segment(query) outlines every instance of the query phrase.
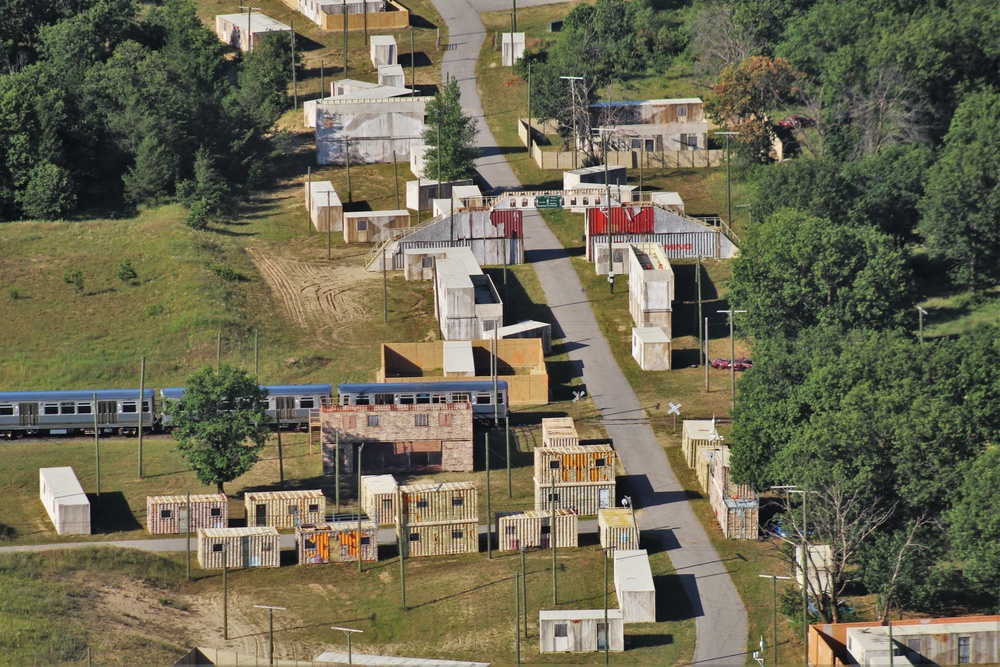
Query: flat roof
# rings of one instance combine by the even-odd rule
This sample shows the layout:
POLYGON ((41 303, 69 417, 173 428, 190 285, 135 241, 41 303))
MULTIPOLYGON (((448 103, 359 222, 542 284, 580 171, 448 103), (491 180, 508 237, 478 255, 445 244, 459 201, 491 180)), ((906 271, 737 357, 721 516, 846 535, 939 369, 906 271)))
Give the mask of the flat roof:
POLYGON ((662 327, 635 327, 632 331, 643 343, 668 343, 671 341, 670 337, 662 327))
MULTIPOLYGON (((122 399, 127 400, 138 399, 139 389, 134 389, 108 390, 79 390, 45 391, 0 392, 0 402, 39 401, 57 401, 61 400, 74 401, 93 401, 95 393, 98 400, 115 400, 122 399)), ((144 398, 149 399, 154 398, 154 389, 148 388, 143 391, 144 398)))
POLYGON ((629 508, 607 508, 598 510, 598 515, 599 523, 607 527, 626 528, 636 528, 632 513, 629 508))
POLYGON ((404 75, 404 71, 402 65, 398 64, 393 64, 391 65, 384 65, 378 67, 378 72, 379 76, 404 75))
MULTIPOLYGON (((587 620, 596 619, 603 620, 605 616, 605 609, 570 610, 539 610, 539 620, 587 620)), ((607 609, 607 615, 610 620, 620 620, 623 612, 619 609, 607 609)))
MULTIPOLYGON (((256 33, 278 31, 287 31, 291 30, 290 26, 284 24, 259 12, 250 12, 250 33, 256 33)), ((230 23, 245 26, 247 25, 247 13, 231 14, 217 15, 216 18, 220 18, 230 23)))
POLYGON ((435 271, 437 275, 438 282, 444 287, 448 289, 461 289, 465 288, 472 289, 473 287, 472 281, 467 271, 465 271, 464 263, 459 260, 445 259, 440 259, 435 262, 435 271))
MULTIPOLYGON (((353 652, 350 657, 353 664, 371 667, 489 667, 491 663, 443 660, 435 659, 372 655, 353 652)), ((312 662, 326 662, 340 664, 348 664, 348 654, 344 652, 331 651, 325 652, 314 658, 312 662)))
MULTIPOLYGON (((604 165, 602 164, 589 167, 580 168, 572 170, 567 170, 566 173, 584 175, 584 174, 603 173, 606 168, 608 172, 620 170, 626 170, 627 167, 615 165, 604 165)), ((592 188, 599 184, 588 183, 583 185, 592 188)))
MULTIPOLYGON (((162 495, 160 496, 148 496, 146 501, 158 504, 186 504, 189 498, 185 495, 162 495)), ((196 503, 228 502, 228 497, 224 494, 199 494, 190 496, 190 503, 196 503)))
POLYGON ((468 276, 469 275, 481 275, 482 271, 470 247, 462 246, 463 247, 443 248, 404 248, 404 255, 441 255, 446 259, 461 261, 468 276))
POLYGON ((458 481, 454 482, 446 482, 437 484, 431 483, 419 483, 399 486, 399 490, 404 493, 424 493, 469 490, 475 490, 477 487, 475 482, 469 481, 458 481))
POLYGON ((591 105, 592 108, 640 106, 646 104, 660 106, 686 104, 699 104, 703 103, 702 98, 660 98, 662 99, 640 100, 623 100, 610 102, 606 101, 601 102, 597 102, 591 105))
POLYGON ((569 454, 598 453, 613 452, 614 450, 612 446, 608 444, 596 444, 594 445, 582 445, 555 447, 537 447, 535 451, 554 456, 560 456, 569 454))
POLYGON ((351 212, 346 212, 343 214, 345 219, 367 218, 390 217, 399 217, 404 215, 409 216, 409 211, 404 209, 402 210, 359 211, 351 212))
POLYGON ((56 503, 63 506, 78 505, 90 505, 89 501, 71 466, 63 467, 39 468, 40 476, 45 482, 51 491, 56 503))
POLYGON ((396 492, 398 485, 393 475, 386 474, 384 475, 372 475, 362 476, 362 484, 367 486, 370 491, 377 494, 392 493, 396 492))
POLYGON ((682 425, 683 431, 687 433, 689 437, 696 439, 710 439, 714 437, 718 437, 716 426, 714 420, 683 420, 682 425))
POLYGON ((614 550, 614 561, 616 580, 616 587, 619 592, 626 591, 636 592, 641 591, 654 591, 655 587, 649 562, 647 550, 614 550))
POLYGON ((473 198, 482 197, 482 193, 480 189, 477 185, 459 185, 457 186, 453 186, 452 191, 453 197, 461 199, 466 198, 473 198))
POLYGON ((323 491, 319 489, 313 490, 275 491, 266 491, 248 492, 244 495, 246 500, 264 500, 268 499, 291 500, 319 498, 324 497, 323 491))
MULTIPOLYGON (((341 519, 336 521, 312 524, 308 523, 296 526, 296 533, 302 533, 340 532, 346 530, 357 529, 359 523, 357 519, 341 519)), ((377 530, 377 525, 369 519, 361 519, 360 524, 362 530, 377 530)))
POLYGON ((411 94, 412 90, 408 88, 381 84, 374 84, 370 87, 339 95, 326 97, 319 101, 324 104, 339 101, 359 101, 367 99, 378 99, 395 98, 411 94))
POLYGON ((199 536, 203 536, 209 538, 224 538, 254 536, 271 536, 278 537, 279 534, 276 527, 271 526, 265 527, 245 527, 223 528, 202 528, 198 529, 199 536))
MULTIPOLYGON (((527 519, 546 518, 551 518, 552 514, 551 510, 526 510, 519 512, 498 512, 497 517, 501 519, 518 519, 523 518, 527 519)), ((557 517, 574 516, 578 516, 578 512, 574 509, 557 509, 555 513, 557 517)))
POLYGON ((471 341, 442 341, 442 348, 443 370, 446 373, 468 373, 475 374, 475 364, 471 341))
MULTIPOLYGON (((493 385, 489 380, 468 379, 464 381, 457 378, 449 378, 438 381, 430 380, 424 382, 344 383, 338 385, 339 394, 371 394, 398 393, 409 394, 433 392, 451 392, 492 391, 493 385)), ((508 388, 506 380, 498 380, 498 389, 505 392, 508 388)))
POLYGON ((394 36, 388 35, 371 35, 369 38, 369 45, 376 46, 395 45, 396 43, 394 36))

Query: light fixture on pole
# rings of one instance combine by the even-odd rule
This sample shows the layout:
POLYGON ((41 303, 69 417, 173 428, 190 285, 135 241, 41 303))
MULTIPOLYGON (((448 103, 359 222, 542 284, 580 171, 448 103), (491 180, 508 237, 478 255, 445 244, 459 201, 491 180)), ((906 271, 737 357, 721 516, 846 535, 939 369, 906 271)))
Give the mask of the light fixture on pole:
POLYGON ((331 626, 331 629, 342 631, 347 635, 348 661, 348 665, 353 665, 352 658, 351 638, 353 633, 363 633, 363 630, 349 628, 336 626, 331 626))
POLYGON ((268 653, 269 659, 269 666, 274 664, 273 648, 274 646, 273 639, 273 610, 286 610, 286 608, 282 607, 263 605, 254 605, 255 608, 267 609, 269 612, 269 649, 268 653))
POLYGON ((771 486, 769 490, 781 490, 787 493, 797 493, 802 494, 803 503, 802 507, 803 515, 803 524, 801 532, 802 552, 802 568, 803 608, 804 650, 807 663, 808 661, 809 628, 808 621, 808 565, 809 555, 807 535, 808 531, 807 516, 807 491, 794 485, 771 486))
POLYGON ((727 175, 727 217, 726 224, 732 227, 731 181, 730 137, 739 135, 739 132, 729 131, 714 132, 715 136, 724 136, 726 139, 726 153, 727 175))
POLYGON ((773 647, 773 665, 778 666, 777 617, 776 590, 776 580, 790 580, 792 577, 783 576, 760 574, 759 578, 767 578, 772 580, 772 599, 773 617, 772 621, 773 625, 773 637, 772 641, 773 647))
POLYGON ((577 128, 577 113, 576 106, 575 83, 577 81, 583 81, 583 77, 571 76, 560 76, 560 79, 570 81, 571 91, 573 101, 572 103, 573 125, 573 166, 575 170, 577 167, 577 145, 578 141, 577 128))
POLYGON ((924 316, 928 314, 927 311, 919 306, 916 307, 918 312, 919 324, 919 340, 922 345, 924 341, 923 324, 923 320, 924 316))
POLYGON ((731 350, 730 364, 731 376, 731 385, 732 405, 735 409, 735 367, 736 363, 735 354, 734 327, 734 318, 735 314, 746 313, 746 310, 739 310, 730 309, 726 310, 718 310, 717 313, 724 313, 729 315, 731 350))

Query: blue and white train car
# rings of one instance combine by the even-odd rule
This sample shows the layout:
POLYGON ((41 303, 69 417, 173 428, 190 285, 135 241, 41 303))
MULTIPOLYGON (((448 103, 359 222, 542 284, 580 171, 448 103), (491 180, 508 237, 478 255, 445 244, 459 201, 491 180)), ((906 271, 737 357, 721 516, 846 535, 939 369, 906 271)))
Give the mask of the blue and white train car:
POLYGON ((494 402, 493 381, 449 381, 366 383, 343 383, 338 385, 338 401, 340 405, 368 405, 391 404, 399 405, 441 403, 468 402, 472 404, 474 418, 481 419, 506 418, 508 382, 501 380, 497 381, 497 396, 494 402))
MULTIPOLYGON (((97 427, 100 432, 124 435, 137 435, 140 422, 139 401, 140 389, 115 390, 78 390, 54 391, 0 392, 0 436, 11 438, 27 435, 72 435, 86 432, 93 433, 96 413, 97 427)), ((146 430, 154 427, 154 389, 145 389, 142 393, 142 425, 146 430)))
MULTIPOLYGON (((332 391, 332 384, 310 384, 308 385, 269 385, 260 387, 268 392, 268 406, 267 413, 273 423, 279 424, 283 428, 296 428, 303 429, 308 427, 310 410, 317 409, 325 402, 330 402, 332 391)), ((166 414, 166 406, 170 400, 178 400, 184 392, 184 388, 163 388, 160 392, 164 408, 163 423, 164 428, 169 428, 169 418, 166 414)))

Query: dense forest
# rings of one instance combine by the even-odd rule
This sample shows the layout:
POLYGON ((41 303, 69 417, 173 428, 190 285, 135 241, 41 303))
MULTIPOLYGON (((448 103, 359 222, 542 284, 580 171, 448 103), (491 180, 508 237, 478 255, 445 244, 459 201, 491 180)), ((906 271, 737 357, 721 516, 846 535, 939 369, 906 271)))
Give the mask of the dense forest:
POLYGON ((1000 275, 1000 157, 993 133, 1000 123, 1000 11, 994 3, 976 0, 882 2, 874 0, 768 1, 738 0, 698 6, 689 45, 700 72, 711 81, 705 97, 717 122, 739 131, 739 174, 751 194, 751 217, 729 287, 730 304, 747 312, 736 321, 753 348, 755 366, 739 383, 732 438, 734 474, 761 492, 773 485, 796 485, 808 494, 808 527, 804 526, 799 494, 784 519, 813 542, 832 545, 834 589, 827 595, 814 591, 819 613, 830 619, 841 618, 840 595, 868 592, 876 596, 880 619, 897 607, 938 612, 948 600, 992 610, 1000 591, 1000 506, 993 492, 1000 478, 1000 326, 989 322, 948 337, 922 339, 916 306, 931 296, 956 295, 973 309, 995 298, 1000 275), (773 119, 794 110, 811 120, 795 134, 803 150, 797 158, 772 165, 768 150, 778 128, 773 119))
POLYGON ((113 213, 126 207, 179 198, 189 207, 188 224, 200 226, 229 207, 238 191, 264 186, 269 178, 268 158, 275 149, 274 122, 289 103, 286 92, 291 76, 291 40, 287 34, 271 35, 253 52, 228 60, 224 46, 197 18, 191 0, 168 0, 159 6, 137 5, 134 0, 0 0, 0 65, 5 73, 0 78, 0 220, 27 218, 56 219, 82 209, 113 213))

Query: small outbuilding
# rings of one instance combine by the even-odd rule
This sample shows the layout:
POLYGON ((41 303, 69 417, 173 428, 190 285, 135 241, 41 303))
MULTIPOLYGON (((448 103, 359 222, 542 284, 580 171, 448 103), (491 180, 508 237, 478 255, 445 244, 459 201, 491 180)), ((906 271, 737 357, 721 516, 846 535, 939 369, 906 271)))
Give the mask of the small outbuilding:
POLYGON ((525 48, 525 33, 521 32, 512 33, 506 32, 501 34, 502 52, 502 66, 509 67, 513 65, 522 58, 525 48))
POLYGON ((216 16, 216 33, 221 41, 244 52, 252 50, 265 35, 270 32, 290 32, 292 28, 259 12, 241 13, 216 16))
POLYGON ((294 529, 297 525, 307 523, 314 524, 324 522, 326 512, 326 500, 322 490, 312 490, 249 492, 245 494, 247 525, 257 527, 272 526, 278 529, 294 529))
POLYGON ((636 327, 663 327, 669 338, 672 325, 672 305, 675 295, 675 278, 673 270, 667 257, 659 243, 635 243, 629 245, 628 254, 629 309, 636 327))
POLYGON ((718 434, 714 420, 684 420, 682 424, 682 451, 689 467, 696 467, 698 451, 705 449, 713 449, 720 446, 722 439, 718 434))
POLYGON ((535 449, 534 476, 535 510, 550 510, 554 501, 556 509, 575 509, 580 515, 589 516, 596 515, 601 508, 613 508, 615 496, 615 454, 611 445, 568 446, 551 448, 540 447, 535 449), (553 481, 555 488, 553 497, 553 481))
POLYGON ((397 65, 398 61, 398 48, 394 37, 390 35, 373 35, 369 37, 370 53, 370 58, 373 66, 377 68, 389 65, 397 65))
POLYGON ((632 329, 632 355, 642 370, 647 371, 671 370, 671 361, 672 345, 670 336, 664 328, 659 326, 650 327, 636 327, 632 329))
MULTIPOLYGON (((522 512, 505 512, 497 514, 498 551, 517 551, 521 549, 551 549, 552 537, 552 513, 541 510, 530 510, 522 512)), ((578 516, 574 510, 556 510, 555 517, 556 546, 560 548, 578 546, 578 516)))
POLYGON ((184 533, 188 531, 195 532, 202 528, 228 528, 228 497, 224 494, 201 494, 197 495, 147 496, 147 528, 150 534, 175 534, 184 533))
POLYGON ((377 241, 385 234, 390 233, 394 230, 402 230, 410 226, 410 213, 406 210, 389 210, 385 211, 369 211, 347 212, 343 213, 343 231, 345 243, 369 243, 377 241))
POLYGON ((543 418, 541 423, 542 435, 542 448, 548 448, 575 447, 579 446, 579 436, 574 421, 571 417, 556 417, 554 418, 543 418))
POLYGON ((374 521, 345 519, 328 523, 314 524, 303 524, 296 527, 296 545, 299 565, 322 564, 337 562, 357 562, 359 555, 363 561, 378 561, 378 530, 374 521))
POLYGON ((608 649, 615 652, 624 651, 624 636, 622 610, 616 609, 591 609, 589 610, 543 610, 539 612, 539 645, 541 653, 568 652, 577 653, 603 651, 605 647, 605 641, 610 637, 608 649), (610 633, 605 630, 605 614, 607 614, 607 622, 610 627, 610 633))
POLYGON ((468 553, 475 553, 479 551, 477 489, 475 482, 447 482, 439 484, 425 484, 405 485, 399 486, 399 501, 401 505, 402 524, 397 527, 397 532, 401 535, 407 557, 435 556, 468 553))
POLYGON ((272 526, 265 527, 203 528, 198 530, 198 561, 201 569, 222 569, 224 565, 228 568, 273 567, 280 567, 280 544, 278 530, 272 526))
POLYGON ((397 507, 398 485, 393 475, 363 475, 361 481, 361 501, 362 509, 372 521, 379 525, 390 524, 395 524, 397 520, 397 507))
MULTIPOLYGON (((582 185, 587 186, 599 185, 601 186, 627 186, 627 167, 612 165, 607 165, 607 169, 604 164, 570 170, 563 173, 563 190, 572 190, 582 185)), ((570 207, 575 207, 577 202, 570 202, 570 207)), ((590 202, 584 202, 582 206, 587 206, 590 202)), ((605 201, 603 206, 608 206, 605 201)), ((596 201, 594 205, 599 205, 596 201)))
POLYGON ((305 194, 311 222, 316 230, 322 232, 327 232, 328 228, 332 233, 342 231, 344 213, 342 204, 331 181, 306 182, 305 194))
POLYGON ((656 600, 655 587, 646 550, 614 550, 614 582, 620 610, 621 609, 624 623, 648 623, 656 622, 656 600))
POLYGON ((40 488, 40 498, 56 530, 59 535, 91 535, 91 509, 89 500, 78 480, 72 467, 39 468, 40 488))
MULTIPOLYGON (((616 550, 620 549, 627 550, 639 550, 639 532, 632 508, 611 508, 598 511, 598 522, 600 545, 607 550, 612 547, 616 550)), ((611 553, 607 553, 608 557, 611 557, 611 553)))
POLYGON ((499 337, 504 339, 525 338, 538 338, 542 341, 543 351, 546 355, 550 354, 552 349, 552 328, 551 324, 539 321, 530 320, 520 322, 515 324, 504 326, 499 329, 499 337))
POLYGON ((400 88, 405 88, 406 84, 404 71, 402 66, 398 64, 387 65, 379 66, 377 74, 379 85, 400 88))
POLYGON ((731 539, 757 539, 759 535, 759 497, 749 485, 735 483, 730 477, 730 447, 724 446, 714 450, 713 456, 709 464, 709 500, 726 538, 731 539))

